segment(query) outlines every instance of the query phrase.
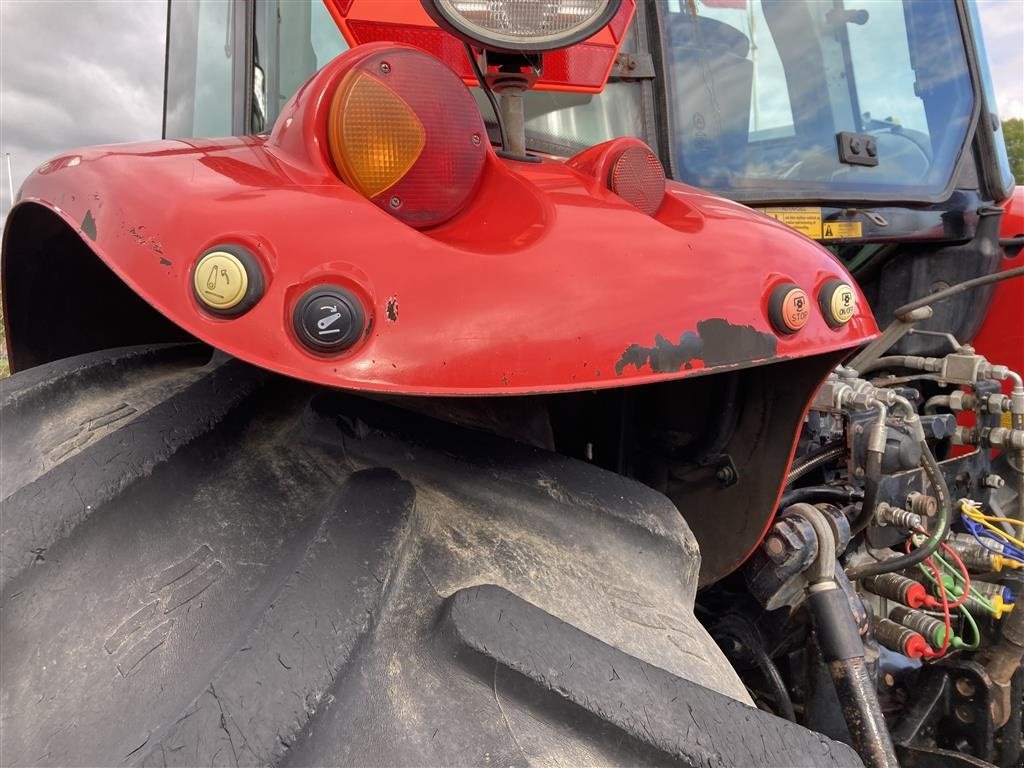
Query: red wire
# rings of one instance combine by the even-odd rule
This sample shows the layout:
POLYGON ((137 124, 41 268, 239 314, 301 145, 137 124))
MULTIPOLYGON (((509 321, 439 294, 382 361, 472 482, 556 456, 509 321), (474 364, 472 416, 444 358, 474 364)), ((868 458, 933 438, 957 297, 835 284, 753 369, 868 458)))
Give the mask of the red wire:
MULTIPOLYGON (((928 658, 936 658, 945 654, 948 650, 952 637, 952 630, 950 612, 950 605, 946 588, 940 572, 932 558, 928 557, 923 562, 932 572, 939 590, 943 612, 945 630, 943 643, 940 649, 926 651, 923 655, 928 658)), ((953 607, 961 606, 968 596, 970 583, 969 575, 962 561, 945 543, 941 544, 947 551, 952 553, 957 565, 965 579, 965 589, 958 601, 953 607)), ((912 537, 906 541, 905 549, 909 554, 912 544, 912 537)), ((935 603, 933 598, 930 603, 935 603)))
POLYGON ((957 608, 963 605, 969 597, 971 585, 970 575, 964 563, 955 550, 943 542, 941 545, 945 552, 953 559, 961 573, 964 583, 963 588, 963 592, 955 603, 950 604, 950 608, 957 608))
MULTIPOLYGON (((951 557, 955 562, 963 578, 964 584, 963 592, 955 602, 948 604, 951 609, 959 608, 966 602, 969 597, 971 584, 970 575, 963 561, 953 549, 943 542, 941 546, 951 557)), ((942 604, 930 596, 927 596, 926 606, 932 608, 938 607, 942 604)), ((909 554, 912 543, 912 538, 907 540, 905 547, 905 551, 909 554)), ((944 583, 940 577, 937 581, 944 591, 944 583)), ((926 534, 926 530, 918 529, 918 533, 926 534)), ((932 565, 932 571, 937 575, 937 569, 932 565)))
POLYGON ((923 561, 932 571, 939 586, 939 590, 944 617, 945 632, 943 645, 938 649, 925 654, 930 658, 935 658, 943 655, 947 652, 952 636, 952 631, 950 613, 950 607, 945 586, 942 580, 941 575, 937 567, 930 557, 923 561))

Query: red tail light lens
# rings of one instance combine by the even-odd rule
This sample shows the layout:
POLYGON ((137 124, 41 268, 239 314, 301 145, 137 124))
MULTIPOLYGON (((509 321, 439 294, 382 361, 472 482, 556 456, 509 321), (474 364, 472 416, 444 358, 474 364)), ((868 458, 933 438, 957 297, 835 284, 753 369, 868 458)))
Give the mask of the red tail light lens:
POLYGON ((413 227, 424 228, 440 224, 464 207, 479 182, 489 144, 481 116, 474 99, 456 74, 436 59, 413 49, 393 48, 376 52, 358 61, 342 78, 334 94, 328 118, 328 148, 338 174, 349 185, 383 209, 413 227))
POLYGON ((623 151, 612 165, 609 182, 609 186, 611 190, 643 212, 652 215, 657 211, 664 199, 666 180, 663 166, 651 150, 645 147, 634 146, 623 151))

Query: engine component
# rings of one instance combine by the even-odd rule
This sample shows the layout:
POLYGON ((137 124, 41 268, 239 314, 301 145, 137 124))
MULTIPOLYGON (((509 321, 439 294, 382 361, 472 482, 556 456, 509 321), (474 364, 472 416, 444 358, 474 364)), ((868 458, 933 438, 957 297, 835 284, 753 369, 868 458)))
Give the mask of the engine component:
POLYGON ((874 594, 887 599, 896 601, 912 608, 918 608, 933 604, 932 600, 922 584, 898 574, 888 573, 868 577, 862 580, 861 585, 864 589, 874 594))
POLYGON ((792 514, 800 515, 811 525, 818 542, 817 555, 805 573, 807 601, 822 656, 827 665, 840 701, 853 746, 869 768, 898 767, 893 744, 878 699, 874 683, 865 658, 865 649, 847 599, 837 583, 833 553, 837 550, 832 517, 805 503, 791 507, 792 514))
POLYGON ((937 647, 945 645, 946 627, 942 622, 920 611, 903 606, 893 606, 889 618, 893 621, 921 635, 933 646, 937 647))
POLYGON ((876 507, 874 520, 876 525, 883 526, 893 526, 910 531, 922 529, 924 524, 920 515, 888 504, 883 502, 876 507))
POLYGON ((875 617, 873 622, 874 636, 879 643, 889 649, 913 659, 919 659, 931 650, 922 635, 889 619, 875 617))
MULTIPOLYGON (((808 613, 820 644, 830 613, 843 606, 849 620, 868 612, 868 632, 861 632, 861 648, 869 657, 874 642, 888 651, 878 693, 886 708, 895 707, 904 714, 892 731, 900 755, 911 761, 926 753, 952 755, 955 748, 1003 765, 1015 765, 1020 753, 1020 661, 1024 654, 1016 577, 1024 566, 1024 512, 1021 489, 1018 424, 1024 417, 1024 394, 1018 374, 950 338, 954 351, 944 357, 895 356, 868 361, 861 369, 839 367, 816 395, 793 461, 775 527, 744 571, 752 594, 768 609, 789 605, 791 619, 784 625, 794 646, 801 643, 800 623, 808 613), (826 583, 815 541, 822 541, 806 514, 796 517, 794 502, 832 500, 849 505, 844 516, 851 520, 851 541, 839 550, 841 565, 858 591, 843 601, 832 597, 830 607, 799 583, 826 583), (1004 574, 1000 584, 975 578, 972 574, 1004 574), (1000 391, 1003 381, 1013 382, 1010 396, 1000 391), (956 444, 971 444, 976 451, 955 451, 956 444), (1005 457, 996 461, 992 451, 1001 448, 1005 457)), ((810 668, 806 694, 793 705, 819 727, 835 729, 839 703, 830 716, 810 668)), ((855 702, 848 682, 835 679, 837 692, 855 702)), ((834 674, 837 647, 829 646, 827 665, 834 674)), ((910 307, 906 327, 912 326, 922 307, 910 307)), ((868 764, 879 758, 860 752, 868 764)), ((851 744, 858 736, 849 728, 851 744)))

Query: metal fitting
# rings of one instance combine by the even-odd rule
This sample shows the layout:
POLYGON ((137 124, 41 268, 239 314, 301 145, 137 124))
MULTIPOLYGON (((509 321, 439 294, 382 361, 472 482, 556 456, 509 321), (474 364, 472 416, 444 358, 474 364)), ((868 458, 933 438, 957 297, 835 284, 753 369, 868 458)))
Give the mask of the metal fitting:
POLYGON ((909 510, 923 518, 930 518, 936 516, 938 508, 937 500, 932 496, 923 493, 913 492, 907 495, 906 505, 909 510))
POLYGON ((987 378, 991 367, 983 356, 977 355, 972 347, 966 345, 956 352, 946 355, 942 360, 940 370, 940 377, 949 382, 963 384, 969 384, 977 381, 982 378, 987 378))
POLYGON ((888 434, 888 430, 886 426, 887 408, 879 402, 877 407, 879 410, 879 419, 872 423, 867 437, 866 446, 867 451, 879 454, 884 454, 886 447, 888 434))
POLYGON ((976 398, 972 395, 962 390, 955 390, 949 394, 949 408, 953 411, 960 411, 974 408, 976 398))
POLYGON ((1011 397, 999 393, 995 393, 983 399, 981 403, 983 410, 989 413, 995 414, 999 414, 1011 410, 1011 397))
POLYGON ((1018 391, 1015 389, 1010 396, 1010 406, 1009 410, 1014 414, 1024 414, 1024 391, 1018 391))
POLYGON ((958 426, 951 436, 951 443, 955 445, 972 446, 977 444, 979 440, 979 436, 976 429, 970 427, 958 426))
POLYGON ((1008 429, 1001 427, 995 427, 988 431, 985 437, 988 444, 993 447, 1015 449, 1020 450, 1024 449, 1024 430, 1014 429, 1008 429))
POLYGON ((1000 476, 996 474, 988 474, 983 479, 983 486, 994 489, 998 489, 1005 486, 1005 480, 1000 476))
POLYGON ((913 531, 924 528, 922 517, 912 512, 893 506, 883 502, 876 507, 875 518, 876 525, 883 526, 891 526, 913 531))

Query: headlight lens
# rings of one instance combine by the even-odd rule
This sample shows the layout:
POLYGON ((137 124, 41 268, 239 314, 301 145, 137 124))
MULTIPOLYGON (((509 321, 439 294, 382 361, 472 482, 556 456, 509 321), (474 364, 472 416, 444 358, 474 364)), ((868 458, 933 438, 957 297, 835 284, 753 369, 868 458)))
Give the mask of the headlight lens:
POLYGON ((621 0, 421 0, 429 13, 443 26, 469 42, 493 50, 541 52, 566 47, 591 36, 608 23, 619 7, 621 0))

